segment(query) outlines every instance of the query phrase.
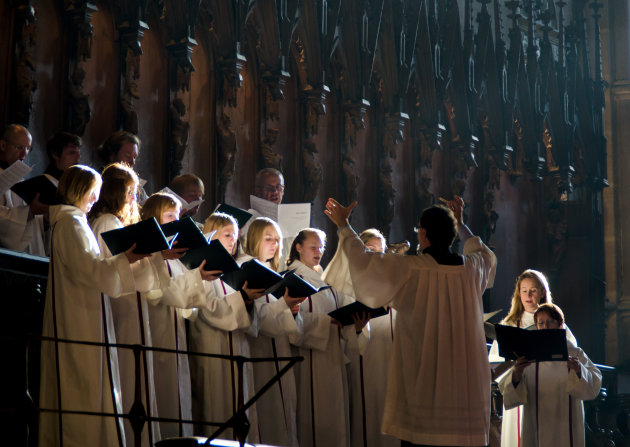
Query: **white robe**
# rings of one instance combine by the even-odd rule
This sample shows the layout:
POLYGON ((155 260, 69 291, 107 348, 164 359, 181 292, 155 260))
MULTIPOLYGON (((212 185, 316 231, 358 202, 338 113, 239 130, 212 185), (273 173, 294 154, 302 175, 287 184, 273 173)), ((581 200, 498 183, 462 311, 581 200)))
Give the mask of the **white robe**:
MULTIPOLYGON (((134 263, 132 267, 135 283, 135 293, 125 295, 111 301, 112 311, 117 342, 123 344, 152 346, 152 342, 148 311, 148 304, 140 292, 147 292, 156 289, 166 288, 171 281, 162 256, 158 253, 134 263)), ((136 367, 134 353, 132 349, 119 349, 119 364, 121 383, 123 408, 125 413, 129 412, 135 400, 136 384, 136 367)), ((158 414, 153 371, 153 351, 144 351, 140 353, 141 399, 147 415, 152 417, 158 414)), ((90 222, 93 231, 97 238, 102 256, 108 258, 111 254, 100 233, 124 227, 122 222, 112 214, 102 214, 90 222)), ((161 439, 159 424, 155 423, 145 424, 142 430, 142 446, 149 446, 161 439)), ((134 432, 128 420, 125 421, 125 434, 129 445, 134 445, 134 432)))
POLYGON ((0 246, 12 250, 42 256, 47 256, 44 232, 44 221, 42 215, 30 216, 30 207, 16 194, 9 190, 0 196, 0 246))
MULTIPOLYGON (((399 440, 381 433, 381 426, 386 397, 386 390, 390 356, 393 348, 394 333, 396 314, 396 310, 390 307, 388 314, 370 320, 367 326, 369 337, 359 337, 358 344, 348 343, 348 356, 350 360, 348 367, 350 407, 351 442, 353 447, 397 447, 401 444, 399 440), (358 348, 357 352, 349 348, 358 348)), ((323 273, 323 279, 338 290, 352 297, 356 294, 349 279, 350 275, 347 256, 339 248, 323 273)), ((340 248, 343 238, 339 242, 340 248)))
MULTIPOLYGON (((109 299, 102 297, 102 291, 113 297, 133 292, 134 282, 129 262, 124 254, 104 259, 100 255, 98 243, 87 222, 85 214, 75 206, 60 205, 50 207, 51 225, 53 229, 52 249, 42 334, 66 339, 116 343, 109 299)), ((122 411, 116 349, 59 343, 59 357, 61 408, 65 410, 74 410, 113 413, 122 411)), ((122 423, 118 424, 114 418, 64 414, 62 418, 63 446, 69 447, 85 445, 107 447, 125 445, 122 423)), ((55 346, 54 342, 43 342, 41 353, 41 378, 40 407, 45 408, 58 408, 58 399, 55 346)), ((59 436, 58 415, 51 413, 40 413, 39 446, 47 447, 60 445, 59 436)))
MULTIPOLYGON (((258 416, 258 426, 251 429, 258 431, 259 442, 265 444, 287 446, 298 446, 298 441, 296 419, 297 395, 294 367, 283 375, 280 381, 276 383, 260 397, 256 403, 258 416)), ((252 357, 261 358, 291 357, 292 353, 288 338, 297 333, 298 329, 295 319, 284 299, 277 300, 273 295, 269 294, 257 299, 254 304, 258 326, 258 333, 254 336, 248 335, 252 357)), ((285 366, 287 362, 272 361, 254 363, 253 368, 256 393, 285 366)), ((238 259, 239 264, 253 258, 246 255, 238 259)))
MULTIPOLYGON (((189 314, 190 324, 189 344, 192 352, 250 357, 250 347, 246 335, 247 331, 256 331, 254 312, 248 313, 241 293, 235 291, 219 279, 211 282, 205 282, 206 294, 206 304, 189 314)), ((193 419, 219 423, 227 421, 238 410, 238 371, 236 362, 223 359, 197 356, 189 356, 192 382, 193 419)), ((243 368, 243 403, 247 402, 254 394, 253 365, 249 362, 245 362, 243 368)), ((251 427, 248 437, 248 442, 258 442, 257 419, 256 404, 247 413, 251 427)), ((218 427, 208 426, 198 426, 195 430, 196 434, 209 436, 215 432, 218 427)), ((232 429, 228 429, 219 435, 220 438, 233 439, 232 429)))
MULTIPOLYGON (((300 306, 298 320, 299 334, 290 337, 291 343, 299 347, 299 355, 304 356, 304 361, 298 365, 297 375, 298 389, 298 438, 301 447, 327 446, 332 445, 342 447, 350 445, 349 401, 346 365, 349 361, 344 352, 346 343, 341 337, 343 331, 349 341, 357 338, 352 325, 348 326, 342 331, 332 324, 328 313, 353 302, 354 298, 331 289, 326 289, 306 299, 300 306)), ((299 261, 294 261, 289 267, 311 284, 318 288, 326 285, 319 274, 299 261)))
MULTIPOLYGON (((504 404, 503 408, 501 422, 501 446, 506 447, 516 446, 520 445, 520 441, 522 424, 522 405, 507 409, 504 404)), ((534 313, 523 312, 521 319, 516 326, 522 328, 527 328, 535 324, 534 319, 534 313)), ((499 355, 498 345, 495 339, 492 345, 489 354, 489 361, 493 363, 505 362, 505 359, 499 355)), ((577 342, 574 336, 567 326, 566 331, 567 339, 577 346, 577 342)), ((507 374, 507 370, 503 375, 499 376, 494 380, 498 383, 507 374)), ((514 326, 514 324, 503 321, 502 324, 514 326)))
POLYGON ((398 311, 382 428, 385 433, 416 444, 478 446, 488 444, 490 405, 490 371, 483 327, 482 293, 493 281, 496 268, 496 256, 476 237, 471 237, 464 245, 464 265, 439 265, 431 255, 405 256, 367 252, 363 243, 350 227, 345 227, 339 231, 344 240, 341 246, 349 259, 350 277, 359 300, 370 307, 378 307, 390 303, 398 311))
POLYGON ((568 371, 566 362, 541 362, 530 365, 524 369, 522 379, 515 389, 512 380, 512 368, 499 383, 506 408, 512 408, 522 404, 523 410, 522 447, 585 447, 583 400, 591 400, 597 397, 601 386, 601 373, 580 348, 575 347, 573 343, 567 341, 569 355, 579 358, 581 373, 579 378, 573 370, 568 371))
MULTIPOLYGON (((151 305, 148 306, 149 324, 151 331, 153 347, 187 351, 185 322, 182 309, 205 305, 205 291, 204 282, 198 269, 189 270, 178 260, 168 260, 167 264, 171 280, 168 288, 147 292, 144 296, 151 305)), ((184 354, 177 354, 155 351, 152 356, 153 364, 158 415, 163 418, 192 420, 191 382, 188 356, 184 354)), ((165 438, 181 436, 192 436, 193 432, 192 425, 166 422, 160 422, 161 437, 165 438)))

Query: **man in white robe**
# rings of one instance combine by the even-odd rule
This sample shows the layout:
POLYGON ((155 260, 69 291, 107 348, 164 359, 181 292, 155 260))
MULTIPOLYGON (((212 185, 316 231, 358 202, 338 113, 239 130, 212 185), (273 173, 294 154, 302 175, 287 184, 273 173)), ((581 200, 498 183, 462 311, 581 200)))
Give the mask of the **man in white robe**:
MULTIPOLYGON (((48 219, 48 206, 41 203, 36 198, 29 206, 20 197, 9 189, 0 196, 0 246, 8 249, 43 256, 47 256, 44 241, 44 216, 48 219)), ((25 127, 18 125, 8 125, 0 138, 0 171, 6 169, 18 160, 24 161, 32 147, 32 136, 25 127)))
MULTIPOLYGON (((569 446, 574 447, 584 447, 585 443, 583 400, 592 400, 598 396, 601 385, 601 372, 590 360, 582 349, 578 348, 571 340, 567 339, 569 359, 567 362, 529 362, 524 358, 519 358, 513 367, 499 383, 499 387, 503 395, 504 405, 508 409, 523 405, 523 423, 521 433, 521 447, 569 446)), ((540 306, 534 316, 538 329, 557 329, 564 328, 564 317, 561 310, 555 305, 547 303, 540 306)))
POLYGON ((388 303, 398 311, 382 427, 383 432, 402 440, 404 444, 479 446, 488 444, 490 405, 490 373, 483 325, 482 292, 492 285, 496 268, 496 257, 462 222, 463 199, 457 197, 448 204, 452 212, 444 207, 435 206, 423 211, 417 238, 424 253, 414 257, 369 252, 347 222, 355 203, 346 208, 330 198, 324 211, 339 228, 340 235, 345 238, 342 248, 349 260, 350 275, 358 300, 371 307, 378 307, 388 303), (464 243, 463 257, 450 253, 449 248, 457 232, 464 243))

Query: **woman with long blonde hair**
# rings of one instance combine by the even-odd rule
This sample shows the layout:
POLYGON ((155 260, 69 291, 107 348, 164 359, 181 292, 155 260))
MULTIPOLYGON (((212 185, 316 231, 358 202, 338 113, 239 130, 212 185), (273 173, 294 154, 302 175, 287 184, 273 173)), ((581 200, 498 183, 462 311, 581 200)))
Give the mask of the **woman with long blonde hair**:
MULTIPOLYGON (((236 291, 220 279, 206 283, 205 305, 201 306, 189 315, 190 325, 189 343, 192 351, 211 354, 250 356, 250 348, 246 333, 257 334, 254 306, 253 300, 261 296, 260 291, 250 289, 245 285, 240 291, 236 291)), ((193 396, 193 416, 195 420, 224 422, 229 419, 239 408, 239 388, 238 366, 234 361, 222 359, 197 356, 190 356, 190 361, 193 396)), ((214 232, 212 240, 218 240, 233 257, 237 253, 238 224, 232 216, 222 213, 213 213, 206 219, 203 230, 205 234, 214 232)), ((243 402, 249 400, 254 394, 253 368, 251 363, 245 363, 243 367, 243 402)), ((247 409, 247 417, 252 428, 247 438, 250 443, 258 443, 258 428, 256 405, 247 409)), ((201 425, 196 429, 196 433, 208 436, 215 432, 216 427, 201 425)), ((222 433, 221 437, 234 439, 235 435, 230 428, 222 433)))
MULTIPOLYGON (((294 317, 302 298, 291 298, 286 292, 284 298, 278 299, 270 294, 256 300, 255 304, 259 331, 257 337, 249 337, 252 356, 259 357, 287 357, 292 355, 289 343, 289 335, 297 333, 298 329, 294 317)), ((297 400, 294 372, 290 370, 257 401, 260 443, 288 446, 297 446, 296 410, 297 400)), ((277 223, 267 217, 259 217, 254 220, 249 227, 243 256, 238 259, 239 264, 255 258, 271 269, 277 271, 282 247, 282 233, 277 223)), ((254 363, 254 379, 256 390, 260 390, 285 364, 277 362, 254 363)))

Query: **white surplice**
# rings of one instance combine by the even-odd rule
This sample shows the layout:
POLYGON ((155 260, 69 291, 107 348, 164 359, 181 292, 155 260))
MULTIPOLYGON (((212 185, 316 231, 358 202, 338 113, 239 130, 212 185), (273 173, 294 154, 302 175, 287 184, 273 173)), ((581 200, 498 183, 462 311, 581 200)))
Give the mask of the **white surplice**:
POLYGON ((371 307, 378 307, 389 303, 398 311, 388 381, 387 395, 382 430, 389 435, 418 444, 476 446, 488 444, 490 405, 490 373, 483 325, 482 292, 492 285, 496 268, 496 256, 476 237, 471 237, 464 245, 463 265, 439 265, 431 255, 406 256, 368 252, 358 236, 349 226, 341 229, 339 234, 344 238, 342 247, 349 260, 350 278, 358 300, 371 307))
MULTIPOLYGON (((357 344, 349 343, 347 352, 350 362, 348 369, 350 408, 351 441, 352 447, 398 447, 401 442, 397 439, 381 433, 381 426, 386 397, 386 392, 389 363, 393 345, 396 310, 390 307, 387 314, 370 320, 368 324, 369 337, 363 337, 357 344)), ((357 294, 352 287, 347 256, 340 248, 343 238, 341 237, 336 253, 324 271, 322 278, 332 286, 345 294, 354 296, 357 294)))
MULTIPOLYGON (((170 283, 170 277, 165 263, 160 253, 158 253, 132 264, 134 279, 135 293, 128 294, 111 301, 111 305, 117 342, 123 344, 152 346, 152 341, 148 311, 148 301, 142 297, 142 292, 166 288, 170 283)), ((119 364, 121 383, 123 408, 125 413, 129 412, 135 401, 136 383, 136 367, 134 353, 131 349, 119 349, 119 364)), ((140 355, 141 399, 148 416, 154 416, 158 414, 153 371, 153 352, 144 350, 140 355)), ((94 218, 90 224, 100 246, 101 256, 108 257, 112 254, 100 235, 104 232, 120 228, 124 225, 115 215, 107 213, 94 218)), ((142 445, 150 447, 161 438, 158 422, 145 424, 142 430, 142 445)), ((128 445, 134 445, 134 433, 127 419, 124 426, 128 445)))
MULTIPOLYGON (((331 324, 331 318, 328 313, 353 302, 353 298, 330 288, 310 296, 300 305, 298 319, 299 333, 290 337, 291 343, 299 347, 299 355, 304 356, 304 361, 298 365, 297 375, 298 389, 298 438, 301 447, 331 445, 342 447, 350 445, 349 401, 346 365, 349 361, 345 354, 345 342, 342 338, 342 331, 336 326, 331 324)), ((295 269, 295 273, 317 288, 327 285, 321 278, 321 274, 308 267, 299 261, 295 261, 288 267, 295 269)), ((354 326, 350 325, 345 328, 344 332, 355 339, 354 326)))
MULTIPOLYGON (((85 214, 75 206, 60 205, 50 207, 50 220, 53 231, 52 249, 42 334, 67 339, 104 343, 116 343, 109 299, 103 297, 102 292, 114 297, 133 292, 134 284, 131 268, 125 254, 102 259, 97 241, 88 224, 85 214)), ((52 409, 59 408, 57 396, 61 396, 61 409, 111 413, 122 411, 116 349, 63 343, 58 344, 58 363, 60 374, 57 378, 55 343, 42 341, 40 407, 52 409)), ((112 447, 125 445, 122 423, 117 424, 115 418, 72 415, 62 415, 63 446, 67 447, 90 446, 112 447)), ((39 443, 41 447, 60 446, 58 415, 50 413, 40 413, 39 443)))
MULTIPOLYGON (((258 425, 251 430, 257 430, 260 443, 283 446, 298 446, 296 420, 297 394, 294 367, 283 375, 279 382, 275 383, 256 403, 258 416, 258 425)), ((295 319, 284 299, 277 299, 270 294, 257 299, 254 304, 258 328, 257 335, 248 334, 252 357, 261 358, 292 357, 292 353, 289 341, 289 336, 296 334, 298 329, 295 319)), ((285 366, 288 362, 274 361, 254 363, 253 368, 256 393, 285 366)), ((251 260, 252 256, 244 255, 238 259, 239 264, 251 260)), ((269 267, 268 263, 264 264, 269 267)))
MULTIPOLYGON (((190 320, 190 334, 189 343, 191 352, 250 357, 250 346, 246 335, 247 331, 256 332, 256 322, 253 311, 249 314, 241 293, 234 290, 219 279, 204 283, 206 290, 206 303, 187 316, 190 320)), ((196 356, 189 356, 192 382, 193 419, 219 423, 227 421, 238 410, 238 370, 236 362, 224 359, 196 356)), ((243 366, 243 403, 247 402, 254 394, 253 363, 245 362, 243 366)), ((257 418, 256 405, 246 411, 251 426, 247 442, 258 443, 257 418)), ((209 436, 215 432, 218 427, 208 426, 197 426, 194 434, 209 436)), ((228 429, 219 435, 220 438, 233 439, 232 429, 228 429)))
MULTIPOLYGON (((501 446, 506 447, 516 446, 520 445, 520 441, 522 425, 522 406, 517 406, 509 409, 503 406, 501 425, 501 446)), ((503 320, 501 324, 523 328, 528 328, 535 324, 534 319, 534 314, 529 312, 524 311, 518 324, 509 323, 503 320)), ((494 363, 502 362, 506 360, 499 355, 498 343, 494 340, 489 353, 489 362, 494 363)), ((577 346, 577 341, 569 328, 565 326, 567 339, 577 346)), ((498 384, 508 371, 494 379, 498 384)))
POLYGON ((521 381, 515 388, 512 382, 512 368, 498 383, 507 409, 522 405, 523 410, 521 447, 585 447, 583 400, 591 400, 597 397, 601 386, 601 373, 582 350, 567 340, 569 356, 578 358, 580 365, 580 377, 572 370, 568 370, 566 362, 542 362, 531 364, 524 369, 521 381))
POLYGON ((0 247, 6 248, 12 250, 42 256, 47 256, 44 233, 44 221, 42 215, 30 216, 30 207, 16 194, 8 189, 4 194, 0 195, 0 247))
MULTIPOLYGON (((171 280, 167 288, 148 292, 143 295, 149 302, 148 311, 153 347, 187 351, 185 322, 182 310, 205 305, 205 291, 204 282, 198 269, 189 270, 178 260, 166 261, 171 280)), ((192 420, 191 382, 188 355, 184 354, 175 354, 156 351, 153 355, 154 376, 158 415, 163 418, 192 420)), ((161 437, 165 438, 183 436, 192 436, 193 428, 191 424, 160 422, 161 437)))

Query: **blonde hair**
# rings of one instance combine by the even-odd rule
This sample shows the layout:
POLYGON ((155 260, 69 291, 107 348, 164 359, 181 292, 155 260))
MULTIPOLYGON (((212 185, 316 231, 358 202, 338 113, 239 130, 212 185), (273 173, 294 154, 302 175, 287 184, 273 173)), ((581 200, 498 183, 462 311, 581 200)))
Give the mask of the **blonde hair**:
POLYGON ((520 288, 522 280, 527 279, 533 280, 541 290, 542 296, 539 304, 548 303, 552 303, 553 301, 546 276, 541 272, 533 269, 529 269, 521 273, 517 279, 512 298, 511 308, 503 323, 511 324, 515 326, 519 324, 523 314, 525 311, 520 296, 520 288))
POLYGON ((176 197, 171 194, 163 193, 155 193, 148 198, 142 207, 140 214, 143 221, 155 217, 159 222, 162 214, 164 211, 172 209, 177 209, 181 210, 181 202, 176 197))
POLYGON ((269 226, 273 227, 279 239, 279 244, 274 257, 270 260, 263 260, 265 261, 269 261, 273 270, 278 271, 279 265, 279 257, 282 250, 282 233, 280 228, 276 222, 266 217, 257 217, 250 225, 247 235, 247 241, 245 247, 245 253, 256 258, 259 258, 263 241, 264 231, 269 226))
POLYGON ((95 170, 88 166, 82 165, 74 165, 64 170, 59 182, 57 192, 58 196, 63 204, 71 205, 75 206, 82 201, 85 196, 100 188, 102 184, 101 176, 95 170))
POLYGON ((287 267, 297 260, 300 260, 300 256, 297 247, 298 244, 302 245, 307 238, 312 235, 318 236, 325 246, 326 240, 326 234, 322 230, 314 228, 308 228, 300 230, 300 231, 292 243, 289 255, 287 262, 287 267))
POLYGON ((134 170, 125 164, 116 162, 106 166, 101 175, 103 182, 99 199, 94 205, 89 214, 89 218, 93 219, 103 214, 110 213, 116 216, 126 226, 138 222, 140 218, 137 201, 134 200, 131 205, 127 203, 128 188, 132 186, 137 189, 139 182, 138 177, 134 170))
MULTIPOLYGON (((238 234, 239 228, 236 219, 232 216, 225 213, 215 212, 210 215, 205 221, 203 229, 203 233, 209 233, 213 231, 218 231, 226 226, 232 225, 236 234, 238 234)), ((234 245, 233 253, 230 253, 234 256, 237 253, 240 246, 240 242, 237 237, 237 241, 234 245)))
POLYGON ((384 236, 378 229, 374 228, 369 228, 360 233, 359 237, 364 244, 366 244, 372 239, 379 239, 383 242, 386 247, 387 245, 386 240, 384 236))

